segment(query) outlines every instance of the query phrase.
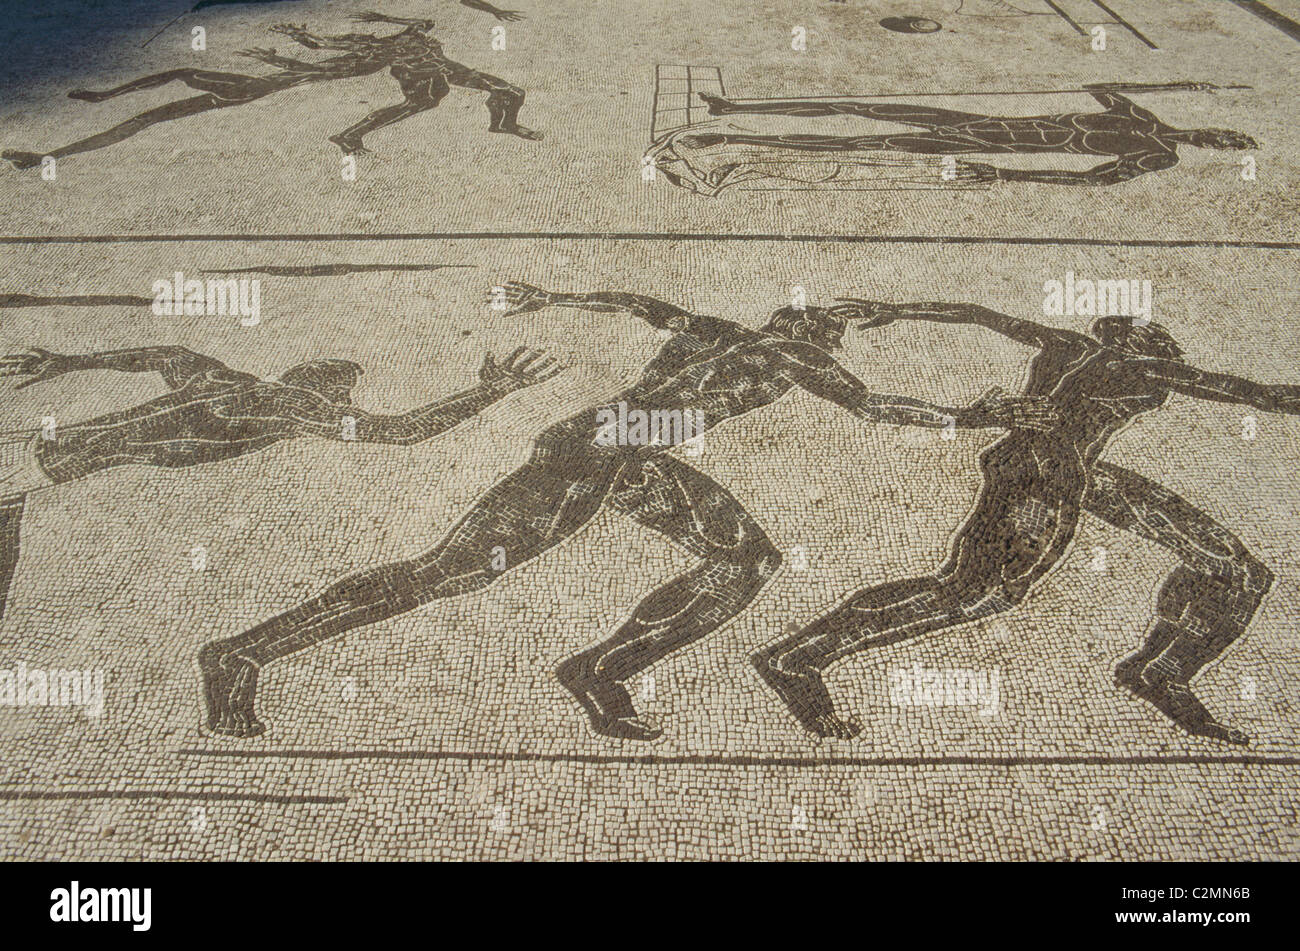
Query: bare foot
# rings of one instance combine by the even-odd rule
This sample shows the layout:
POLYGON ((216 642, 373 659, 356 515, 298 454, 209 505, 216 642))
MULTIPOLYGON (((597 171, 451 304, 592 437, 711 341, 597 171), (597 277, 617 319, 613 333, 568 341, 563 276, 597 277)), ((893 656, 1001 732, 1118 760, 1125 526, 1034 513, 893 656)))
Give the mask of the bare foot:
POLYGON ((361 140, 348 138, 339 135, 329 137, 329 141, 339 146, 345 155, 366 154, 371 154, 371 150, 364 147, 361 140))
POLYGON ((509 127, 505 127, 498 129, 491 129, 488 131, 515 135, 523 139, 533 141, 539 141, 543 139, 543 133, 518 125, 509 127))
POLYGON ((812 716, 810 723, 804 725, 811 731, 825 738, 851 739, 860 734, 862 726, 854 721, 844 719, 833 713, 812 716))
POLYGON ((700 92, 699 96, 708 105, 708 114, 713 115, 722 115, 730 113, 734 109, 734 105, 728 100, 722 97, 700 92))
POLYGON ((789 711, 807 731, 821 737, 851 739, 860 733, 861 726, 841 718, 834 713, 819 674, 814 669, 791 674, 772 664, 773 653, 770 649, 751 656, 751 662, 761 677, 780 697, 789 711))
POLYGON ((266 732, 266 726, 253 713, 244 713, 227 710, 209 715, 207 722, 208 730, 216 734, 239 738, 253 738, 266 732))
POLYGON ((29 169, 40 165, 44 156, 30 152, 13 150, 0 151, 0 158, 9 161, 18 169, 29 169))
POLYGON ((562 662, 556 669, 556 678, 577 700, 587 714, 594 731, 602 735, 625 739, 646 741, 655 739, 662 735, 662 729, 651 719, 640 714, 635 710, 630 696, 622 685, 601 676, 593 667, 594 659, 583 653, 562 662))
POLYGON ((602 735, 623 739, 646 741, 654 740, 662 735, 662 729, 650 718, 639 715, 635 717, 610 718, 598 722, 593 717, 592 724, 593 730, 602 735))
POLYGON ((725 144, 726 140, 726 136, 721 134, 713 133, 702 133, 698 134, 692 134, 684 136, 679 140, 680 144, 688 148, 705 148, 725 144))
POLYGON ((1116 671, 1117 683, 1129 690, 1136 696, 1150 703, 1188 733, 1238 745, 1248 745, 1250 741, 1248 734, 1217 721, 1186 685, 1160 680, 1152 680, 1134 671, 1131 659, 1120 664, 1116 671))

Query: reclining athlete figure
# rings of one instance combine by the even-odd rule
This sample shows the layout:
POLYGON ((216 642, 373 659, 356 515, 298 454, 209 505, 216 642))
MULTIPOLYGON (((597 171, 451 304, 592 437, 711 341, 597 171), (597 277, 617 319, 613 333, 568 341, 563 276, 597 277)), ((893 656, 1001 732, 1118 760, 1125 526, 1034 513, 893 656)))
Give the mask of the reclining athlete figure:
POLYGON ((1198 90, 1214 87, 1199 83, 1179 82, 1162 84, 1098 83, 1084 87, 1104 107, 1104 111, 1030 116, 991 116, 920 105, 859 101, 809 101, 793 100, 738 102, 700 92, 710 115, 759 114, 813 117, 848 115, 911 126, 912 130, 874 135, 841 135, 717 133, 702 132, 681 138, 682 145, 697 147, 734 144, 820 152, 888 151, 933 155, 1004 154, 1078 154, 1112 158, 1085 171, 1004 168, 962 160, 965 177, 976 176, 977 180, 1087 186, 1113 185, 1155 171, 1171 168, 1179 162, 1178 146, 1189 145, 1226 151, 1259 148, 1254 139, 1236 131, 1212 128, 1189 130, 1173 128, 1122 94, 1129 91, 1198 90))
POLYGON ((41 349, 0 358, 0 376, 24 376, 19 388, 75 371, 100 370, 159 373, 171 392, 134 407, 86 421, 57 426, 50 438, 40 431, 6 434, 0 442, 0 619, 19 556, 19 533, 26 497, 33 491, 78 479, 97 471, 129 465, 184 468, 245 456, 291 438, 310 436, 361 442, 412 445, 447 431, 517 389, 542 382, 562 369, 540 353, 520 348, 500 365, 487 355, 475 387, 402 414, 375 416, 351 404, 351 393, 363 370, 348 360, 314 360, 286 370, 277 381, 265 381, 182 347, 162 346, 79 355, 60 355, 41 349))
POLYGON ((1044 399, 1057 411, 1057 421, 1046 429, 1013 429, 981 455, 985 484, 976 507, 956 536, 949 560, 934 574, 862 589, 816 622, 755 655, 755 667, 804 727, 816 735, 851 738, 861 727, 837 716, 821 675, 833 663, 852 654, 998 614, 1016 607, 1066 553, 1083 510, 1165 547, 1182 560, 1159 591, 1154 622, 1142 647, 1115 668, 1116 683, 1152 704, 1187 732, 1239 744, 1248 743, 1246 735, 1217 721, 1190 690, 1189 682, 1247 630, 1274 576, 1231 532, 1169 489, 1100 458, 1110 439, 1141 415, 1161 408, 1173 392, 1277 413, 1300 414, 1300 385, 1266 385, 1189 366, 1173 338, 1159 325, 1136 326, 1127 318, 1107 317, 1096 320, 1090 336, 1043 326, 973 305, 938 303, 895 304, 862 300, 855 316, 876 327, 904 319, 980 325, 1038 350, 1025 394, 1044 399))
POLYGON ((758 523, 722 485, 668 453, 669 444, 611 445, 599 437, 618 404, 644 410, 703 414, 703 430, 773 403, 797 387, 837 404, 864 420, 935 428, 1044 425, 1038 401, 986 397, 968 409, 947 409, 904 397, 876 395, 832 358, 846 330, 846 317, 835 309, 783 307, 758 331, 727 320, 694 314, 653 298, 620 292, 551 293, 520 282, 505 285, 515 315, 555 306, 611 313, 625 310, 672 335, 635 383, 605 404, 588 408, 546 430, 537 440, 531 460, 491 488, 436 545, 426 552, 345 578, 300 605, 243 633, 207 644, 199 654, 211 731, 246 738, 265 731, 254 710, 257 678, 265 665, 354 629, 409 612, 432 601, 482 590, 500 577, 500 552, 510 571, 572 536, 606 505, 666 537, 701 561, 647 596, 611 637, 562 663, 555 673, 588 715, 595 732, 614 737, 649 741, 662 732, 635 710, 624 682, 672 652, 716 630, 743 609, 777 570, 782 555, 758 523))

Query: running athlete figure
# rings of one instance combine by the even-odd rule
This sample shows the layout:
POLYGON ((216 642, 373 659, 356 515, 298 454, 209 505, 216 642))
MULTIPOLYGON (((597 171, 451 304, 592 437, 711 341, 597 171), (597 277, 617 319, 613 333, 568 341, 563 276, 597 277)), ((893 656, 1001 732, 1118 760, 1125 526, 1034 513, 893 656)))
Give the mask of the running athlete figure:
POLYGON ((903 397, 875 395, 830 355, 840 347, 847 322, 833 308, 779 309, 761 330, 690 312, 650 297, 620 292, 551 293, 524 283, 510 283, 505 288, 515 315, 553 306, 612 313, 625 310, 672 335, 635 383, 602 406, 593 406, 549 428, 536 441, 531 460, 491 488, 434 547, 421 554, 345 578, 308 601, 237 636, 211 642, 199 652, 211 731, 246 738, 265 731, 254 710, 257 677, 265 665, 354 629, 409 612, 432 601, 481 590, 500 577, 500 555, 510 571, 574 535, 606 505, 662 535, 700 560, 695 567, 650 593, 611 637, 559 665, 556 678, 574 695, 598 734, 648 741, 662 732, 636 711, 623 682, 674 651, 713 632, 744 608, 778 569, 782 555, 758 523, 724 487, 667 452, 670 444, 610 445, 600 438, 603 417, 619 406, 703 415, 703 431, 772 403, 799 387, 870 421, 931 427, 1042 425, 1037 402, 986 397, 968 409, 946 409, 903 397))
POLYGON ((1178 146, 1187 145, 1224 150, 1258 149, 1255 139, 1236 131, 1218 129, 1181 130, 1165 124, 1155 114, 1137 105, 1121 93, 1160 90, 1202 90, 1216 88, 1202 83, 1178 82, 1163 84, 1091 84, 1085 87, 1105 111, 1034 116, 990 116, 918 105, 859 101, 801 101, 733 102, 722 97, 700 93, 711 115, 760 114, 812 117, 848 115, 912 126, 917 130, 877 135, 844 136, 787 134, 701 133, 682 136, 681 145, 692 147, 738 144, 817 152, 889 151, 929 155, 1062 153, 1113 157, 1085 171, 1009 169, 962 161, 964 179, 1084 186, 1112 185, 1178 164, 1178 146))
POLYGON ((400 415, 377 415, 364 412, 351 404, 351 392, 363 370, 349 360, 314 360, 286 370, 277 381, 264 381, 182 347, 164 346, 65 356, 40 349, 0 358, 0 375, 26 377, 19 388, 75 371, 158 372, 171 392, 135 407, 82 422, 58 426, 53 433, 31 432, 8 435, 0 444, 0 619, 19 555, 19 530, 26 499, 30 492, 75 480, 97 471, 129 465, 184 468, 245 456, 291 438, 310 436, 361 442, 412 445, 447 431, 513 391, 545 380, 561 370, 540 353, 519 348, 499 366, 489 354, 479 371, 478 386, 400 415))
MULTIPOLYGON (((452 86, 488 92, 489 132, 510 134, 528 140, 541 140, 542 134, 518 124, 518 114, 526 98, 524 90, 499 78, 446 59, 440 43, 427 35, 434 27, 433 21, 392 17, 366 12, 353 18, 365 22, 405 25, 406 29, 383 40, 390 45, 390 74, 398 81, 405 98, 403 103, 373 111, 361 121, 330 138, 347 154, 366 152, 362 140, 366 134, 438 106, 452 86)), ((332 46, 322 38, 300 31, 288 34, 304 46, 347 49, 346 45, 332 46)))
MULTIPOLYGON (((526 138, 541 137, 517 124, 517 114, 525 96, 522 90, 492 76, 452 62, 443 57, 440 44, 425 35, 435 26, 431 20, 407 20, 366 13, 350 17, 357 22, 406 24, 404 31, 385 37, 363 34, 316 36, 300 26, 278 25, 269 28, 310 49, 338 50, 344 53, 313 64, 281 56, 273 49, 254 48, 236 53, 279 68, 265 77, 185 68, 145 76, 106 91, 73 90, 67 96, 94 103, 178 81, 203 94, 150 109, 101 133, 45 153, 9 150, 0 153, 18 169, 38 167, 45 156, 56 158, 104 148, 124 140, 153 125, 217 109, 247 104, 279 91, 313 83, 370 75, 388 68, 401 85, 408 101, 401 106, 374 112, 365 121, 330 139, 348 152, 361 152, 360 135, 422 110, 410 108, 413 102, 426 103, 422 108, 432 108, 447 90, 447 83, 489 91, 490 131, 507 132, 526 138)), ((517 19, 519 14, 472 1, 463 5, 490 12, 499 19, 517 19)))
POLYGON ((1242 745, 1246 735, 1217 721, 1193 694, 1188 683, 1246 631, 1274 576, 1233 534, 1174 492, 1131 471, 1099 460, 1110 439, 1141 415, 1161 408, 1173 392, 1277 413, 1300 414, 1300 385, 1266 385, 1189 366, 1173 338, 1159 325, 1136 326, 1123 317, 1097 319, 1090 336, 1040 325, 972 305, 937 303, 897 304, 863 301, 857 314, 873 327, 904 319, 980 325, 1038 350, 1025 394, 1046 400, 1059 414, 1056 423, 1045 430, 1014 429, 981 455, 984 487, 975 509, 956 536, 950 558, 935 574, 884 584, 855 593, 832 612, 753 657, 756 668, 805 728, 817 735, 850 738, 861 728, 837 716, 821 676, 826 667, 852 654, 1001 613, 1017 606, 1066 553, 1082 510, 1167 548, 1182 560, 1159 591, 1155 619, 1141 648, 1116 667, 1116 683, 1152 704, 1187 732, 1242 745))

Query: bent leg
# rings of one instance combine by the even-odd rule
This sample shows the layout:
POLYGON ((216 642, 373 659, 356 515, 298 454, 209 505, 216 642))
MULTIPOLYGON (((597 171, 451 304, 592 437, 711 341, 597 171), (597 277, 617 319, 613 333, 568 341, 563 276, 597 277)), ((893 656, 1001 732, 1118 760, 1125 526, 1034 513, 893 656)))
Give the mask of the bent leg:
POLYGON ((25 503, 26 494, 18 494, 0 500, 0 620, 3 619, 9 591, 20 554, 20 529, 25 503))
MULTIPOLYGON (((263 91, 268 85, 268 80, 251 75, 184 68, 172 70, 142 77, 105 91, 73 90, 68 93, 69 98, 93 102, 98 102, 133 92, 156 88, 172 82, 181 82, 193 89, 218 95, 224 98, 242 98, 253 94, 266 95, 263 91)), ((267 92, 279 87, 273 86, 267 92)))
POLYGON ((34 153, 14 151, 4 151, 0 156, 12 162, 16 167, 23 168, 39 165, 43 156, 59 158, 69 155, 100 149, 120 142, 155 124, 234 105, 250 100, 226 100, 211 94, 207 94, 171 103, 146 111, 103 132, 46 153, 34 153))
POLYGON ((595 481, 575 482, 544 466, 529 463, 493 487, 433 549, 404 561, 395 562, 347 577, 296 607, 239 635, 208 643, 200 652, 199 661, 204 676, 209 728, 233 736, 254 736, 264 731, 253 712, 258 671, 268 663, 347 632, 411 611, 433 600, 465 594, 488 586, 502 574, 493 566, 503 558, 506 571, 532 559, 577 531, 600 508, 609 486, 595 481))
POLYGON ((1111 524, 1143 536, 1178 555, 1184 563, 1169 575, 1157 597, 1157 615, 1141 648, 1116 667, 1116 681, 1155 706, 1188 732, 1242 744, 1249 741, 1245 735, 1218 722, 1190 690, 1189 682, 1245 632, 1273 581, 1273 573, 1247 550, 1243 543, 1215 520, 1167 488, 1121 467, 1100 463, 1085 501, 1085 508, 1111 524))
POLYGON ((363 143, 364 135, 438 106, 448 92, 450 87, 440 73, 415 77, 405 77, 399 80, 405 97, 405 102, 373 111, 363 119, 329 139, 339 146, 346 155, 368 152, 363 143))
POLYGON ((782 555, 755 520, 728 491, 707 476, 667 455, 648 460, 615 488, 609 504, 703 560, 698 565, 656 589, 637 606, 630 617, 609 638, 560 665, 556 675, 585 708, 597 733, 632 739, 653 739, 660 731, 637 714, 623 683, 669 654, 711 633, 746 607, 778 569, 782 555))
POLYGON ((518 114, 525 101, 525 90, 498 77, 453 63, 447 79, 452 85, 489 92, 487 106, 489 114, 489 131, 511 134, 530 140, 540 140, 543 134, 518 124, 518 114))
MULTIPOLYGON (((761 675, 806 729, 818 735, 849 738, 861 728, 838 717, 821 675, 833 663, 852 654, 1000 613, 1022 602, 1033 583, 1047 573, 1065 553, 1077 525, 1082 479, 1046 477, 1042 472, 1008 472, 1006 477, 990 476, 986 468, 987 483, 976 508, 959 533, 950 561, 935 574, 884 584, 855 593, 840 606, 802 630, 759 652, 751 659, 761 675)), ((1036 464, 1028 451, 1019 468, 1030 471, 1036 464)))

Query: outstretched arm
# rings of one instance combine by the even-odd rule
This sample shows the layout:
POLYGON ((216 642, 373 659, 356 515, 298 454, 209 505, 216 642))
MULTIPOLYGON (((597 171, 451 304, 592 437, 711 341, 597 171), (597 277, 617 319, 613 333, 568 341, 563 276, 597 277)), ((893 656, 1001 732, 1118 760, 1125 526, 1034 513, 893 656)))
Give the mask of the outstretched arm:
POLYGON ((245 50, 235 51, 234 55, 250 58, 273 66, 300 71, 321 71, 321 65, 281 56, 273 49, 255 47, 245 50))
POLYGON ((1150 124, 1153 128, 1159 124, 1159 119, 1155 114, 1141 107, 1122 93, 1127 92, 1180 90, 1207 88, 1206 84, 1184 83, 1155 84, 1094 83, 1083 86, 1090 95, 1109 112, 1116 113, 1150 124))
POLYGON ((316 50, 324 49, 343 50, 355 50, 355 43, 339 38, 331 38, 319 36, 311 33, 303 26, 295 26, 291 24, 277 24, 269 27, 269 31, 284 35, 305 48, 316 50))
POLYGON ((499 366, 489 353, 479 371, 480 381, 478 385, 443 399, 401 414, 383 415, 366 413, 344 404, 312 402, 296 409, 292 415, 302 432, 339 440, 402 445, 413 445, 438 435, 469 419, 515 390, 548 380, 564 368, 539 352, 520 347, 499 366))
POLYGON ((783 369, 791 381, 809 392, 844 408, 858 417, 867 421, 932 428, 958 427, 969 428, 1004 425, 988 408, 987 400, 965 409, 944 407, 907 397, 874 393, 861 380, 845 369, 825 351, 813 345, 792 341, 781 344, 780 351, 784 358, 783 369))
POLYGON ((1264 385, 1228 374, 1201 370, 1178 361, 1164 360, 1150 360, 1143 363, 1143 373, 1152 382, 1183 394, 1208 400, 1249 406, 1264 411, 1300 415, 1300 386, 1283 384, 1264 385))
POLYGON ((860 320, 863 328, 883 327, 897 320, 923 320, 940 323, 977 325, 996 332, 1025 345, 1041 349, 1063 341, 1093 343, 1081 335, 1070 331, 1060 330, 1008 315, 975 304, 938 302, 896 303, 854 299, 846 299, 832 308, 833 312, 849 321, 860 320))
POLYGON ((19 388, 48 380, 66 373, 87 370, 109 370, 138 373, 157 372, 172 389, 180 389, 201 375, 217 376, 230 381, 255 380, 253 376, 232 370, 219 361, 178 345, 126 349, 81 355, 64 355, 37 348, 23 354, 16 354, 0 358, 0 376, 26 376, 26 380, 18 384, 19 388))
POLYGON ((1005 398, 995 387, 967 408, 944 407, 907 397, 874 393, 859 379, 841 366, 825 351, 813 345, 791 341, 781 344, 780 351, 785 360, 783 369, 791 381, 811 393, 845 408, 858 417, 869 421, 929 428, 1013 428, 1046 429, 1057 423, 1057 414, 1041 399, 1005 398))
MULTIPOLYGON (((1171 150, 1123 157, 1105 162, 1084 171, 1049 169, 1040 170, 1014 169, 990 166, 992 179, 997 181, 1078 186, 1104 186, 1117 184, 1134 179, 1148 173, 1169 168, 1178 163, 1177 153, 1171 150)), ((969 167, 981 169, 980 163, 961 163, 969 167)))
POLYGON ((508 21, 517 21, 523 19, 523 15, 517 11, 500 9, 485 0, 459 0, 459 5, 489 13, 499 20, 508 21))
POLYGON ((1149 124, 1154 128, 1161 125, 1159 118, 1153 113, 1140 106, 1122 93, 1131 92, 1202 91, 1208 91, 1221 88, 1211 83, 1184 81, 1165 83, 1097 83, 1087 84, 1083 88, 1108 111, 1122 114, 1126 116, 1149 124))
POLYGON ((521 282, 509 282, 504 285, 506 302, 511 306, 510 317, 552 306, 575 308, 601 313, 628 312, 646 321, 655 328, 690 334, 708 342, 715 341, 725 333, 740 326, 729 321, 693 314, 674 305, 651 297, 632 293, 599 291, 587 293, 571 293, 549 292, 535 286, 521 282))

